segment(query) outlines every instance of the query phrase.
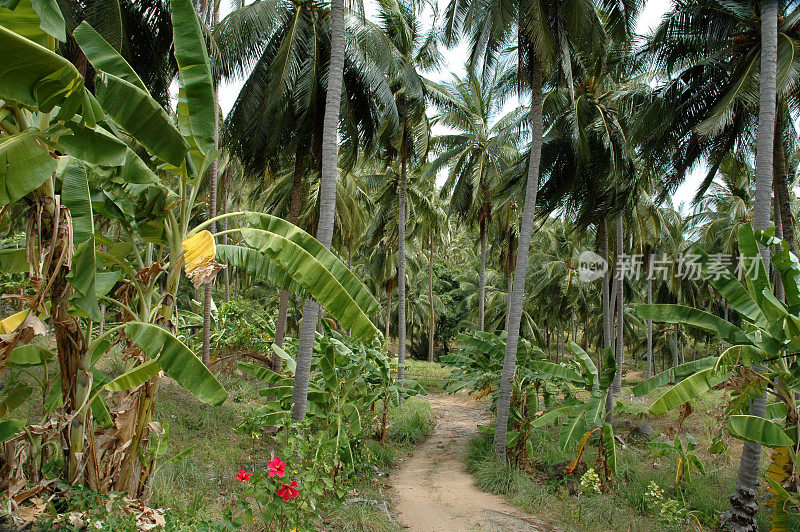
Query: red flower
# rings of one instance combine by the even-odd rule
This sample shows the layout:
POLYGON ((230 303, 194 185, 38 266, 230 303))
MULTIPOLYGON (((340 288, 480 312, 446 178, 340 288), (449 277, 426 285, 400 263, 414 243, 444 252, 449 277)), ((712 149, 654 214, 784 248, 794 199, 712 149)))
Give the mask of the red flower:
POLYGON ((242 483, 248 481, 252 475, 252 473, 248 473, 243 469, 239 469, 239 470, 235 477, 242 483))
POLYGON ((281 460, 277 455, 268 463, 269 472, 267 476, 272 477, 276 475, 279 477, 283 477, 285 473, 285 469, 287 464, 281 460))
POLYGON ((291 484, 282 484, 281 488, 278 489, 276 493, 284 502, 288 502, 292 498, 297 498, 299 495, 298 485, 296 480, 292 480, 291 484))

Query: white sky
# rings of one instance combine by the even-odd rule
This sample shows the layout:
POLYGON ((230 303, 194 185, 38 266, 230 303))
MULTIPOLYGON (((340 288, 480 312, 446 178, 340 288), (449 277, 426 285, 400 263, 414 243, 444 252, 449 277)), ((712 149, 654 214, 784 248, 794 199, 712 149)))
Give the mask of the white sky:
MULTIPOLYGON (((465 65, 468 55, 468 47, 465 41, 452 48, 443 50, 445 68, 438 72, 433 72, 428 74, 433 81, 449 81, 454 74, 461 76, 465 75, 465 65)), ((671 3, 667 0, 647 0, 637 23, 637 33, 646 34, 657 26, 665 12, 670 8, 671 3)), ((684 183, 673 196, 674 205, 678 207, 681 203, 685 204, 684 210, 688 209, 689 204, 701 180, 706 168, 699 167, 689 175, 684 183)), ((220 107, 226 115, 233 105, 243 84, 241 79, 221 83, 218 90, 220 107)), ((368 17, 373 18, 376 9, 374 0, 364 0, 365 8, 368 17)), ((230 10, 230 6, 223 2, 221 15, 224 17, 230 10)), ((437 0, 442 11, 448 0, 437 0)), ((511 109, 519 102, 509 102, 506 111, 511 109)), ((445 176, 443 173, 437 180, 440 186, 445 176)), ((434 131, 435 134, 442 131, 434 131)))

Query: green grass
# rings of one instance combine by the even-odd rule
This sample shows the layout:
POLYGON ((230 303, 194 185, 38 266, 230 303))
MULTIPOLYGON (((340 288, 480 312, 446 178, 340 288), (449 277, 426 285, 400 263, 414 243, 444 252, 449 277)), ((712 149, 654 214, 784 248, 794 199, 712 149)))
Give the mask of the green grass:
POLYGON ((449 366, 445 366, 436 362, 421 361, 414 359, 408 359, 406 362, 406 376, 419 382, 428 393, 440 393, 444 391, 447 377, 449 376, 452 370, 449 366))
POLYGON ((433 417, 430 405, 427 401, 416 397, 412 397, 397 406, 390 409, 390 422, 387 433, 390 439, 404 445, 415 445, 420 443, 428 437, 433 428, 432 421, 433 417))
POLYGON ((388 516, 382 510, 366 502, 347 502, 334 510, 327 516, 326 523, 331 529, 344 532, 392 532, 400 530, 400 527, 388 516))

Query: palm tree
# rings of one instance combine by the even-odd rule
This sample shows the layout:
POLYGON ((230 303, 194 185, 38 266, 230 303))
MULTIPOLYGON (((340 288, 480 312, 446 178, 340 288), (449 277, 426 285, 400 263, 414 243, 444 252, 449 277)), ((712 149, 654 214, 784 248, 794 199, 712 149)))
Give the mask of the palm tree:
MULTIPOLYGON (((327 73, 332 46, 329 28, 332 12, 321 3, 308 1, 258 0, 232 12, 218 25, 213 34, 219 72, 223 77, 234 78, 250 73, 225 123, 222 141, 242 162, 246 173, 259 179, 263 176, 280 174, 285 167, 292 167, 291 178, 284 181, 289 193, 285 202, 273 203, 272 214, 284 217, 293 223, 298 221, 304 190, 309 184, 306 176, 318 173, 322 164, 327 73)), ((380 39, 347 39, 343 79, 343 100, 350 112, 342 113, 342 138, 348 157, 343 158, 346 168, 355 162, 354 152, 361 138, 368 147, 377 133, 381 113, 392 115, 393 99, 382 73, 386 67, 381 62, 388 52, 380 48, 380 39)), ((282 290, 278 309, 276 343, 281 346, 286 330, 288 293, 282 290)), ((355 14, 349 21, 349 31, 359 36, 372 30, 355 14)))
MULTIPOLYGON (((332 243, 336 200, 336 186, 338 174, 338 133, 343 73, 345 57, 345 13, 344 0, 331 0, 330 19, 330 61, 329 65, 322 139, 322 166, 320 192, 320 214, 316 237, 325 247, 330 248, 332 243)), ((309 297, 305 304, 300 332, 292 402, 292 418, 296 421, 302 420, 305 415, 312 354, 319 309, 319 304, 309 297)))
MULTIPOLYGON (((571 77, 573 51, 602 55, 607 40, 606 33, 595 5, 591 2, 567 3, 557 1, 533 2, 520 2, 509 0, 487 3, 479 3, 466 0, 451 0, 446 10, 445 35, 453 43, 458 32, 465 28, 473 44, 471 62, 475 68, 479 63, 486 67, 496 62, 498 52, 513 40, 520 60, 517 69, 518 86, 531 93, 530 114, 531 147, 527 165, 524 202, 515 271, 508 305, 509 327, 497 409, 497 426, 494 439, 494 451, 505 457, 507 427, 513 378, 516 368, 517 345, 530 243, 533 227, 539 182, 543 135, 543 89, 546 76, 558 70, 563 72, 569 86, 571 77)), ((612 34, 629 35, 636 8, 628 9, 630 2, 602 1, 612 34)))
POLYGON ((447 165, 451 168, 441 191, 442 196, 450 196, 449 212, 479 226, 480 250, 478 313, 478 330, 483 331, 485 327, 485 307, 487 244, 487 235, 493 212, 492 196, 503 175, 516 155, 516 131, 507 126, 509 122, 514 123, 524 111, 519 109, 499 121, 497 116, 505 101, 503 72, 485 68, 480 76, 468 67, 466 79, 455 78, 453 82, 440 86, 431 86, 432 99, 440 111, 437 123, 455 131, 433 139, 433 146, 440 154, 431 164, 428 171, 434 174, 447 165))
MULTIPOLYGON (((754 228, 766 230, 770 224, 771 202, 771 193, 773 178, 773 142, 775 138, 777 60, 778 32, 778 0, 763 0, 761 8, 761 69, 759 79, 759 106, 756 163, 756 180, 754 204, 754 228)), ((756 499, 761 458, 761 445, 747 439, 743 445, 742 453, 735 491, 731 497, 731 509, 723 518, 726 527, 734 529, 746 529, 755 530, 759 527, 755 516, 758 506, 756 499)), ((751 416, 764 417, 766 409, 766 391, 752 398, 749 411, 751 416)), ((770 269, 770 251, 762 247, 761 253, 766 271, 770 269)))
POLYGON ((434 24, 429 32, 423 32, 421 22, 413 4, 407 1, 379 0, 379 15, 384 32, 394 48, 398 59, 397 68, 390 74, 390 82, 398 115, 397 127, 387 127, 384 137, 385 158, 389 160, 399 159, 398 208, 398 254, 397 259, 398 315, 398 381, 404 378, 406 347, 406 252, 406 199, 408 184, 408 163, 415 157, 421 160, 427 154, 430 127, 426 113, 426 81, 419 71, 435 67, 440 60, 434 24))

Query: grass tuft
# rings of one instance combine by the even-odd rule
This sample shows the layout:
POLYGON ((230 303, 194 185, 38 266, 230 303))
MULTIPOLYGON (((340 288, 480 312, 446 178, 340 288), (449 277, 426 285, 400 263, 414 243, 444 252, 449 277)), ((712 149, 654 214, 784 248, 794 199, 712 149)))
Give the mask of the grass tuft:
POLYGON ((427 438, 433 430, 432 421, 433 417, 430 404, 426 401, 413 396, 390 411, 390 424, 388 430, 388 436, 399 443, 414 445, 418 444, 427 438))
POLYGON ((340 506, 328 515, 328 523, 333 530, 345 532, 393 532, 400 529, 383 511, 370 505, 362 503, 347 503, 340 506))

